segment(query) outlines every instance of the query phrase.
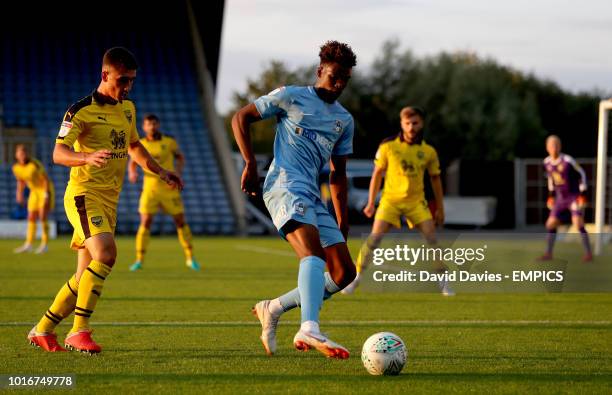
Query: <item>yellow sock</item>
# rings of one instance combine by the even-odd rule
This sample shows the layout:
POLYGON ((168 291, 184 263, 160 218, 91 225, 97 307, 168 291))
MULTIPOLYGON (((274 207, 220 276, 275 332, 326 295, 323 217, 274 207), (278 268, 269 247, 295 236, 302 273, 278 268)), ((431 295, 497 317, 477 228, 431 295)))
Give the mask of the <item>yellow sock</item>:
POLYGON ((89 329, 89 320, 94 311, 97 302, 102 290, 105 278, 109 275, 112 269, 111 267, 93 259, 82 275, 79 284, 79 290, 76 303, 74 324, 71 333, 81 330, 89 329))
POLYGON ((49 236, 49 225, 47 220, 43 220, 42 222, 41 220, 42 229, 41 244, 43 245, 47 245, 49 236))
POLYGON ((187 260, 192 260, 192 243, 191 245, 192 235, 189 227, 186 223, 182 228, 177 228, 177 234, 181 245, 184 251, 187 260))
POLYGON ((35 238, 36 232, 36 223, 37 222, 28 220, 27 225, 26 239, 25 243, 31 246, 35 238))
POLYGON ((37 325, 36 330, 38 332, 52 332, 57 325, 65 318, 69 316, 75 308, 77 299, 78 285, 74 274, 63 286, 57 294, 52 304, 43 316, 37 325))
POLYGON ((366 270, 372 258, 372 253, 374 248, 371 244, 371 242, 372 243, 369 237, 363 244, 359 252, 356 263, 356 267, 357 273, 361 273, 366 270))
POLYGON ((144 256, 149 242, 150 234, 150 230, 143 226, 139 226, 136 236, 136 261, 142 262, 144 260, 144 256))

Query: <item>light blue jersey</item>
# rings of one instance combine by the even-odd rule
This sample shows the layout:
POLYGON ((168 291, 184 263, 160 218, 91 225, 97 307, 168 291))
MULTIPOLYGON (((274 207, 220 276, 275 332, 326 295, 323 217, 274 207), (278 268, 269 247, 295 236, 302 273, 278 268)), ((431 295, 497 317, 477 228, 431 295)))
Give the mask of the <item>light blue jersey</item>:
POLYGON ((277 122, 274 150, 274 159, 271 165, 264 184, 264 192, 277 188, 287 189, 291 191, 312 193, 316 196, 320 196, 318 181, 321 170, 333 155, 347 155, 352 153, 352 143, 354 131, 354 123, 351 114, 337 101, 330 104, 319 98, 313 86, 285 86, 255 100, 256 107, 263 119, 276 116, 277 122))
POLYGON ((354 123, 351 114, 337 102, 330 104, 320 99, 312 86, 305 87, 287 86, 273 91, 259 98, 254 102, 262 118, 277 117, 277 123, 274 150, 274 157, 264 184, 263 199, 280 234, 284 237, 283 226, 290 220, 314 225, 318 228, 322 246, 326 247, 345 241, 335 221, 321 201, 318 181, 320 172, 333 155, 347 155, 352 153, 352 143, 354 131, 354 123))

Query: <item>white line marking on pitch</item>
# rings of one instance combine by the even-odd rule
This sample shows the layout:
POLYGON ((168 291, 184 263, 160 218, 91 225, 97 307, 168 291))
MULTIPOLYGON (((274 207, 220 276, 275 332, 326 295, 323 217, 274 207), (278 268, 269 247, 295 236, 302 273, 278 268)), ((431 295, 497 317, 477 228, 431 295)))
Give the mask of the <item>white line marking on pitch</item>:
MULTIPOLYGON (((460 320, 456 321, 448 320, 397 320, 385 321, 381 320, 365 321, 333 320, 335 321, 323 321, 323 325, 334 326, 363 326, 380 325, 439 326, 480 326, 494 325, 505 326, 524 326, 579 325, 590 325, 605 326, 612 325, 612 321, 578 320, 574 321, 554 320, 460 320)), ((165 326, 170 327, 174 326, 178 327, 183 326, 187 327, 192 326, 261 326, 257 321, 189 321, 185 322, 173 321, 146 321, 142 322, 138 321, 131 322, 127 322, 95 322, 94 325, 99 326, 165 326)), ((0 327, 23 326, 32 325, 34 322, 0 322, 0 327)), ((281 321, 282 324, 289 325, 299 325, 299 321, 281 321)))
POLYGON ((296 257, 295 253, 288 251, 277 249, 262 247, 247 245, 239 245, 234 247, 235 249, 240 250, 260 253, 265 254, 273 254, 283 256, 287 256, 296 257))

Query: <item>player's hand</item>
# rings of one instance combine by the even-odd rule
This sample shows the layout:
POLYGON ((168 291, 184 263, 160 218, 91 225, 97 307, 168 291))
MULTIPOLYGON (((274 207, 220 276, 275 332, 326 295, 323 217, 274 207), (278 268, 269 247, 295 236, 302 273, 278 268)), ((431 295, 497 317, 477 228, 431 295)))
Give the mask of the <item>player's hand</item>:
POLYGON ((587 200, 585 195, 581 194, 580 194, 576 200, 576 203, 579 209, 581 210, 585 208, 587 204, 587 200))
POLYGON ((84 159, 86 164, 99 168, 105 166, 107 162, 111 155, 111 151, 107 149, 103 149, 92 153, 85 153, 84 159))
POLYGON ((371 218, 375 214, 376 210, 374 203, 369 203, 364 207, 363 212, 366 216, 366 217, 371 218))
POLYGON ((256 196, 260 192, 259 177, 256 164, 246 164, 243 170, 241 181, 241 188, 243 192, 251 196, 256 196))
POLYGON ((552 196, 550 196, 547 198, 546 205, 549 210, 552 210, 554 206, 555 202, 555 198, 552 196))
POLYGON ((25 202, 23 194, 21 194, 16 196, 16 202, 19 204, 17 205, 23 206, 25 202))
POLYGON ((134 184, 137 182, 138 178, 138 172, 136 171, 128 170, 128 179, 130 183, 134 184))
POLYGON ((169 185, 174 188, 179 188, 177 189, 182 190, 184 185, 182 180, 180 176, 173 172, 165 170, 166 169, 161 169, 159 173, 159 177, 169 185))
POLYGON ((444 225, 445 215, 444 210, 439 208, 435 210, 435 215, 434 219, 436 226, 441 227, 444 225))

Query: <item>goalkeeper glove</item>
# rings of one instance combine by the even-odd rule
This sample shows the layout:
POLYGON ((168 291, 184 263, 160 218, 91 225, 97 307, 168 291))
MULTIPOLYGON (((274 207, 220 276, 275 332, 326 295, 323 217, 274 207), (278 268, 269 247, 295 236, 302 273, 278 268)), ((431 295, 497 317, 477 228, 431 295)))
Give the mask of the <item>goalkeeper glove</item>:
POLYGON ((587 201, 586 196, 582 193, 581 193, 576 200, 577 205, 579 209, 583 209, 586 207, 587 201))
POLYGON ((551 194, 550 193, 547 199, 546 204, 546 205, 549 210, 552 210, 554 206, 555 200, 554 196, 551 194))

